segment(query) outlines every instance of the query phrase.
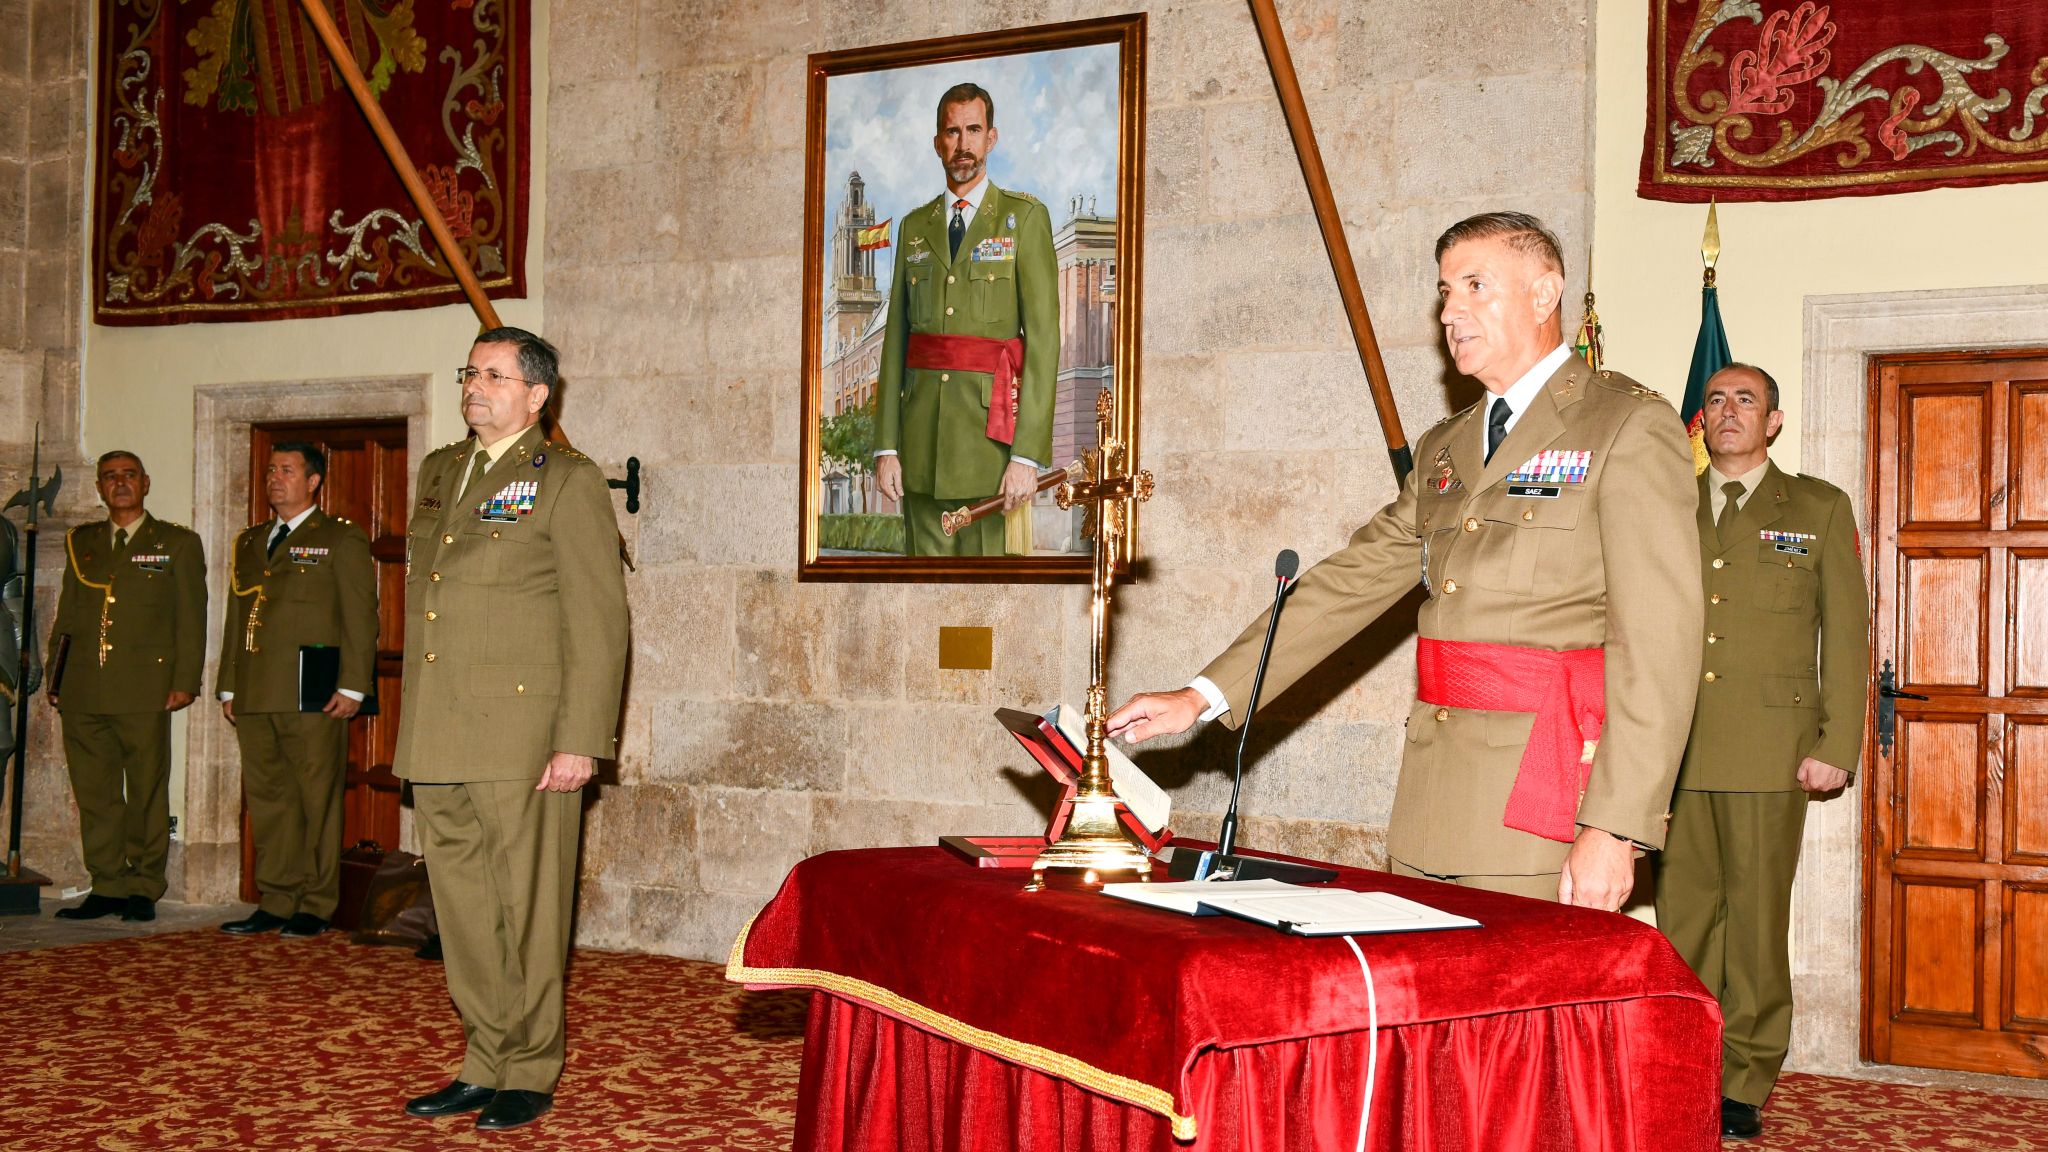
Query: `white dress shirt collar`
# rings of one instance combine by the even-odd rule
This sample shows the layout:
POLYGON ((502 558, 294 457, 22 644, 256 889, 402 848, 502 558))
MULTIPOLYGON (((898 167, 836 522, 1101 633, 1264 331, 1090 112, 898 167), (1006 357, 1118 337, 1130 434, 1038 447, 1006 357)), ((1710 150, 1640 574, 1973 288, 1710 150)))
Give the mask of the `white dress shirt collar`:
POLYGON ((283 524, 287 529, 288 533, 297 529, 313 512, 317 508, 317 504, 311 504, 295 516, 288 520, 274 516, 273 522, 272 535, 275 534, 276 525, 283 524))
MULTIPOLYGON (((1561 343, 1533 366, 1512 384, 1503 396, 1510 409, 1507 427, 1509 433, 1550 378, 1564 364, 1571 354, 1569 347, 1561 343)), ((1490 415, 1495 398, 1490 394, 1483 415, 1490 415)), ((1483 418, 1479 423, 1483 446, 1486 433, 1486 422, 1483 418)))

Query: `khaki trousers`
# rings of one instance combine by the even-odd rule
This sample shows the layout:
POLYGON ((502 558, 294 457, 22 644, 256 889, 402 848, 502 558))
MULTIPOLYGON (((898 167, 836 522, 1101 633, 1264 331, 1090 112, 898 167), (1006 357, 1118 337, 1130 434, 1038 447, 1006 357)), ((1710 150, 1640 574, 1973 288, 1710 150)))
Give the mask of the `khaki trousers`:
POLYGON ((236 736, 241 749, 244 792, 250 813, 256 850, 256 878, 262 910, 285 918, 300 912, 331 921, 338 902, 348 722, 322 713, 276 712, 236 714, 236 736))
POLYGON ((1006 554, 1006 517, 1000 514, 990 515, 969 525, 954 536, 945 536, 940 525, 940 516, 944 512, 966 507, 988 497, 961 499, 936 499, 928 495, 905 492, 903 502, 906 531, 906 554, 916 556, 1002 556, 1006 554))
POLYGON ((1561 872, 1527 875, 1494 875, 1488 874, 1438 875, 1426 873, 1390 857, 1388 871, 1396 875, 1430 879, 1462 886, 1516 895, 1556 903, 1558 896, 1561 872))
POLYGON ((169 773, 171 713, 161 711, 119 714, 62 713, 62 730, 67 765, 79 812, 81 844, 94 895, 115 898, 138 896, 157 901, 166 891, 166 865, 170 840, 167 790, 169 773))
POLYGON ((1788 1049, 1793 1003, 1788 949, 1790 900, 1808 800, 1804 792, 1706 792, 1680 789, 1673 796, 1670 829, 1657 873, 1656 910, 1658 925, 1721 1005, 1724 1020, 1722 1095, 1761 1107, 1773 1088, 1788 1049))
POLYGON ((463 1023, 467 1049, 459 1080, 498 1089, 552 1093, 565 1056, 563 983, 570 938, 582 804, 582 793, 537 792, 534 779, 456 784, 412 784, 414 804, 444 950, 447 984, 463 1023))

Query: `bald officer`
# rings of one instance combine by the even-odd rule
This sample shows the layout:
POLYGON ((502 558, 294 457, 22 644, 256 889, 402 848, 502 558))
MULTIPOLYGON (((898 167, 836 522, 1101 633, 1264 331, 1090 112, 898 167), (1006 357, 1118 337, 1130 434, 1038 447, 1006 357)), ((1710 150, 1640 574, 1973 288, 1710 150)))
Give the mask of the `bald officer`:
POLYGON ((50 635, 48 702, 60 711, 67 765, 79 810, 81 841, 93 891, 79 905, 57 911, 59 919, 92 919, 117 913, 127 920, 154 920, 154 906, 165 890, 169 836, 168 788, 171 714, 189 705, 199 690, 205 640, 205 566, 200 539, 191 529, 157 519, 144 509, 151 480, 137 455, 113 450, 97 461, 97 488, 109 517, 77 526, 65 535, 65 572, 50 635), (60 646, 67 651, 60 671, 57 657, 60 646))
POLYGON ((263 479, 274 517, 242 531, 234 544, 218 681, 223 714, 236 728, 255 845, 259 905, 250 915, 221 925, 230 934, 247 935, 276 931, 287 937, 315 937, 326 929, 338 902, 348 724, 372 688, 378 620, 374 567, 365 531, 348 520, 329 516, 314 503, 324 483, 326 454, 311 442, 285 441, 274 446, 263 479), (301 711, 301 658, 306 647, 335 648, 339 661, 338 684, 314 712, 301 711))
POLYGON ((974 84, 959 84, 940 96, 934 146, 945 172, 946 192, 907 214, 901 227, 879 371, 875 474, 878 492, 903 504, 907 555, 1004 555, 1005 518, 987 517, 949 537, 940 528, 941 514, 1001 494, 1007 512, 1032 501, 1038 471, 1050 458, 1060 337, 1057 271, 1048 210, 1034 197, 995 187, 986 177, 986 161, 998 138, 992 96, 974 84))
MULTIPOLYGON (((1279 622, 1266 689, 1277 695, 1367 626, 1422 579, 1430 595, 1419 614, 1418 689, 1387 837, 1391 870, 1574 904, 1617 909, 1633 888, 1633 849, 1663 843, 1665 808, 1688 729, 1698 657, 1692 634, 1702 611, 1689 518, 1693 488, 1689 446, 1672 406, 1618 374, 1592 371, 1563 345, 1558 310, 1565 282, 1557 241, 1539 221, 1520 213, 1487 213, 1453 225, 1439 240, 1441 319, 1452 359, 1490 395, 1420 437, 1417 467, 1396 498, 1333 554, 1302 575, 1279 622)), ((1134 741, 1184 730, 1204 716, 1241 723, 1266 626, 1262 615, 1185 690, 1136 696, 1109 718, 1110 730, 1134 741)))
POLYGON ((618 533, 606 482, 597 466, 572 448, 546 440, 538 422, 559 376, 556 349, 533 333, 505 326, 481 333, 459 373, 463 414, 474 436, 429 455, 420 468, 408 540, 404 689, 395 773, 410 782, 443 942, 449 990, 463 1021, 467 1052, 456 1080, 406 1104, 412 1115, 432 1117, 477 1111, 480 1129, 513 1129, 549 1111, 564 1059, 563 975, 570 938, 583 789, 598 759, 614 757, 627 645, 627 613, 618 533))
POLYGON ((1707 603, 1702 674, 1690 739, 1673 801, 1670 837, 1658 871, 1657 922, 1723 1007, 1723 1133, 1744 1138, 1761 1132, 1761 1113, 1787 1052, 1793 1003, 1788 951, 1790 899, 1809 797, 1839 791, 1853 780, 1863 737, 1869 673, 1868 602, 1851 503, 1844 492, 1811 476, 1783 474, 1766 453, 1783 420, 1776 382, 1760 368, 1735 363, 1709 379, 1703 405, 1710 466, 1698 480, 1696 526, 1707 603))

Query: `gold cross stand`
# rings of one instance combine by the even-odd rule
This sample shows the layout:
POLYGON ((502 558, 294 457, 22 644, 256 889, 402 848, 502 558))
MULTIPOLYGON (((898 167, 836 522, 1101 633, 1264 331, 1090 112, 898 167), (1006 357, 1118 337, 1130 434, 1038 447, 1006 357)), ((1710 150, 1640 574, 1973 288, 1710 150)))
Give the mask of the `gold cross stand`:
POLYGON ((1126 445, 1113 438, 1113 398, 1108 389, 1097 396, 1098 449, 1087 454, 1085 464, 1093 479, 1068 479, 1055 489, 1055 502, 1062 510, 1085 504, 1097 505, 1091 589, 1090 685, 1087 694, 1084 766, 1069 819, 1060 839, 1035 858, 1028 892, 1043 889, 1048 869, 1079 871, 1085 883, 1096 884, 1109 873, 1135 873, 1140 880, 1150 880, 1151 859, 1124 831, 1117 812, 1121 806, 1112 789, 1106 757, 1106 662, 1109 613, 1118 544, 1128 530, 1134 503, 1150 500, 1154 480, 1148 471, 1127 471, 1126 445))

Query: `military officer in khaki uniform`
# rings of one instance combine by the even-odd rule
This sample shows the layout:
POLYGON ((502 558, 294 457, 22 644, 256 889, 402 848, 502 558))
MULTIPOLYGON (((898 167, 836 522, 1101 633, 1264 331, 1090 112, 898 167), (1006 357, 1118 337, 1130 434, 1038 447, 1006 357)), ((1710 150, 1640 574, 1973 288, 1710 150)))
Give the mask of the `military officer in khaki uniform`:
POLYGON ((310 442, 287 441, 273 447, 263 482, 275 516, 243 531, 234 543, 217 686, 224 714, 236 728, 255 845, 260 904, 249 916, 221 925, 224 931, 243 936, 276 930, 289 937, 315 937, 326 929, 338 901, 348 723, 372 689, 378 617, 374 568, 365 531, 346 519, 329 516, 314 503, 325 480, 325 453, 310 442), (316 712, 301 711, 301 651, 308 647, 336 648, 340 660, 337 684, 316 712))
POLYGON ((1846 494, 1821 480, 1781 472, 1766 453, 1783 420, 1774 380, 1752 365, 1729 365, 1709 380, 1703 404, 1710 466, 1697 482, 1696 530, 1705 591, 1704 670, 1657 881, 1657 922, 1721 1003, 1723 1014, 1723 1131, 1730 1136, 1754 1136, 1788 1047, 1793 1004, 1788 946, 1790 899, 1809 796, 1834 792, 1852 781, 1863 738, 1869 669, 1869 608, 1853 510, 1846 494))
POLYGON ((1050 458, 1060 335, 1056 263, 1048 210, 1032 196, 995 187, 986 177, 986 160, 997 141, 992 97, 978 86, 962 83, 941 96, 934 146, 946 174, 946 192, 906 215, 901 227, 878 379, 876 484, 878 492, 903 504, 907 555, 1004 555, 1005 518, 987 517, 949 537, 940 530, 940 514, 1001 494, 1007 511, 1025 506, 1035 496, 1036 474, 1050 458))
POLYGON ((479 1110, 478 1128, 501 1129, 528 1123, 548 1110, 564 1058, 563 974, 570 938, 583 789, 598 759, 614 758, 627 644, 627 612, 618 532, 605 480, 595 463, 567 446, 546 440, 538 421, 558 378, 557 352, 538 336, 513 327, 481 333, 461 374, 463 416, 475 435, 431 454, 420 467, 408 539, 404 690, 395 772, 410 782, 444 947, 448 987, 463 1021, 468 1050, 456 1080, 407 1104, 411 1115, 440 1116, 479 1110))
POLYGON ((171 713, 190 705, 199 689, 204 647, 206 593, 203 547, 194 531, 150 516, 143 506, 150 486, 145 467, 135 454, 117 450, 99 457, 96 486, 110 516, 74 528, 65 535, 65 570, 46 661, 49 701, 61 713, 65 755, 79 811, 82 846, 93 889, 80 905, 56 912, 61 919, 91 919, 119 912, 128 920, 154 920, 154 905, 165 890, 169 834, 168 789, 171 713))
MULTIPOLYGON (((1420 437, 1418 464, 1398 495, 1341 549, 1302 575, 1279 622, 1265 691, 1276 695, 1364 628, 1422 579, 1430 596, 1419 614, 1418 689, 1386 842, 1392 870, 1583 905, 1617 909, 1633 888, 1633 849, 1663 843, 1665 810, 1690 718, 1702 593, 1692 574, 1690 451, 1671 406, 1619 374, 1592 371, 1563 346, 1559 317, 1563 264, 1555 241, 1537 219, 1518 213, 1490 213, 1455 224, 1439 241, 1441 317, 1452 359, 1491 395, 1420 437)), ((1262 615, 1185 690, 1137 696, 1109 718, 1110 729, 1132 740, 1183 730, 1205 715, 1240 723, 1266 625, 1262 615)))

